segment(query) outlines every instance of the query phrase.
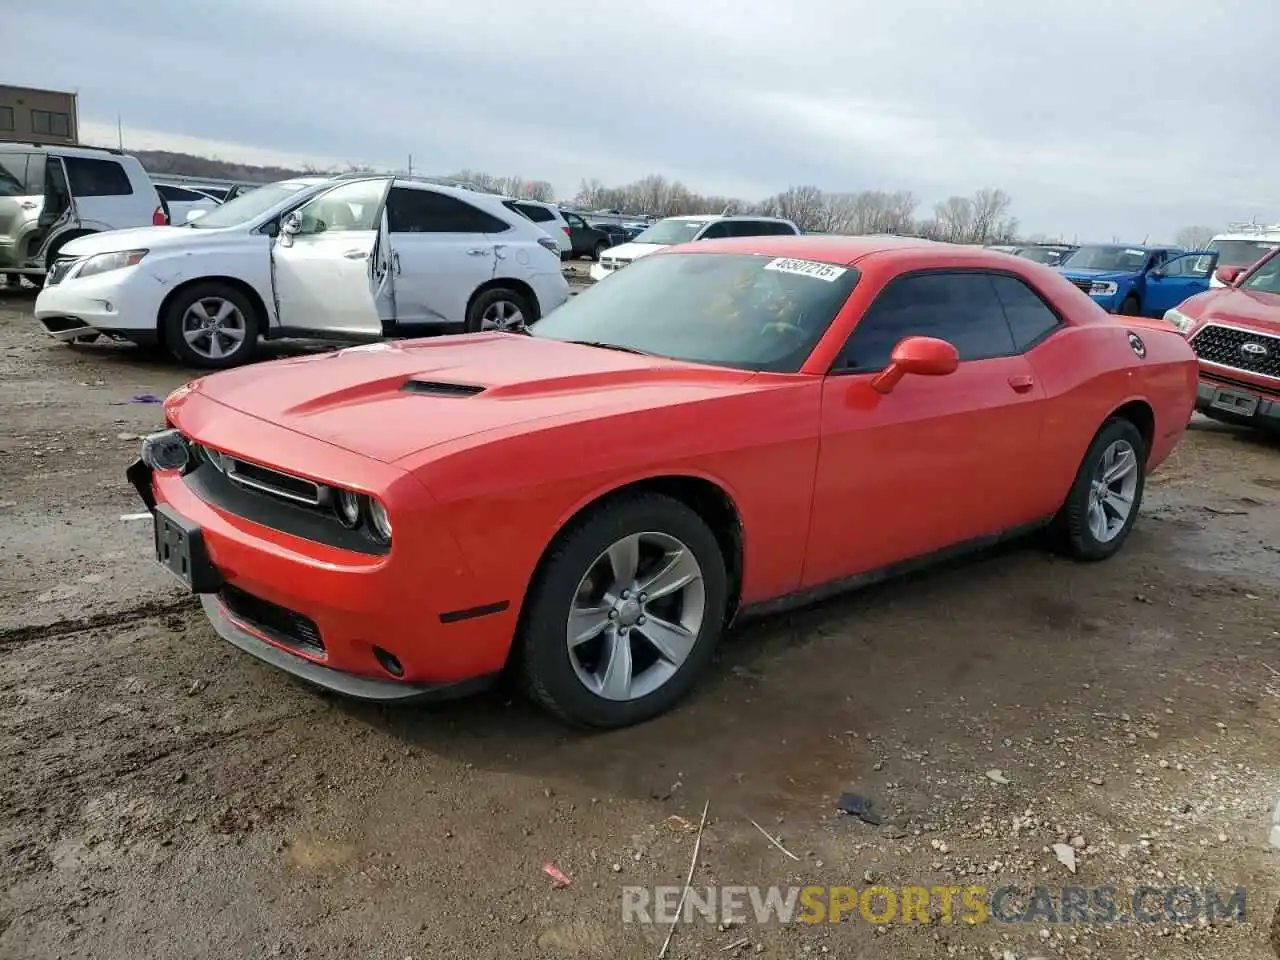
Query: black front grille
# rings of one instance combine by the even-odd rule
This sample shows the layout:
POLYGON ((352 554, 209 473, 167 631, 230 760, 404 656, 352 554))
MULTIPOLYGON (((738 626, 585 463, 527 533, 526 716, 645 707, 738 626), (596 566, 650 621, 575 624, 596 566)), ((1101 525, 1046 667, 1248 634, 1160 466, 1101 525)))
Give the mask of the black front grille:
POLYGON ((1249 373, 1280 380, 1280 337, 1213 324, 1208 324, 1191 339, 1191 345, 1198 357, 1207 362, 1249 373))
POLYGON ((46 279, 46 286, 56 285, 63 280, 77 261, 75 258, 58 258, 48 271, 46 279))
POLYGON ((233 616, 278 642, 307 649, 311 653, 324 653, 325 648, 317 625, 307 617, 230 585, 225 585, 219 593, 220 601, 233 616))
POLYGON ((1071 283, 1087 294, 1091 292, 1094 281, 1085 279, 1073 279, 1069 278, 1071 283))

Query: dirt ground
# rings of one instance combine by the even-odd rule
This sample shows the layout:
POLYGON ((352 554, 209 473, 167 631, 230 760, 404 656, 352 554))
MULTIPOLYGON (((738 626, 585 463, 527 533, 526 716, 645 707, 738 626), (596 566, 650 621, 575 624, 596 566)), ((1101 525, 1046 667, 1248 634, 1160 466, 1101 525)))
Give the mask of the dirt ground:
POLYGON ((1197 420, 1170 464, 1152 479, 1144 512, 1124 553, 1104 565, 1074 565, 1024 544, 741 629, 727 641, 714 672, 683 707, 644 727, 595 736, 570 732, 504 692, 430 710, 377 708, 343 701, 305 688, 221 642, 151 559, 149 524, 121 518, 141 509, 121 473, 161 411, 132 397, 169 392, 187 376, 164 358, 125 347, 66 348, 42 337, 29 315, 31 294, 0 291, 0 874, 0 956, 7 958, 600 958, 656 958, 667 926, 622 923, 622 886, 683 885, 704 803, 710 803, 693 884, 975 885, 1247 888, 1244 923, 872 923, 679 925, 668 957, 1231 958, 1269 958, 1268 928, 1280 891, 1280 854, 1267 843, 1280 784, 1280 445, 1197 420), (835 810, 843 791, 872 797, 886 821, 877 827, 835 810), (1051 845, 1076 839, 1076 873, 1059 862, 1051 845), (550 862, 572 880, 560 889, 542 872, 550 862))

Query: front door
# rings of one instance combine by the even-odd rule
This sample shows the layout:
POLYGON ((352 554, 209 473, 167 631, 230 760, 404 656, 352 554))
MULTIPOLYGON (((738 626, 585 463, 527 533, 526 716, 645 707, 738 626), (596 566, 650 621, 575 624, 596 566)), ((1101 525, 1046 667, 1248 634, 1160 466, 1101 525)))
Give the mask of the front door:
POLYGON ((431 189, 430 185, 404 182, 393 186, 387 202, 389 238, 393 261, 397 265, 396 294, 398 329, 404 334, 427 327, 453 326, 465 323, 470 300, 480 286, 495 277, 502 252, 503 234, 513 230, 508 223, 460 198, 431 189))
POLYGON ((1199 252, 1175 256, 1147 274, 1146 293, 1144 311, 1148 316, 1160 317, 1168 310, 1179 305, 1188 298, 1208 289, 1213 271, 1217 262, 1217 254, 1213 252, 1199 252))
POLYGON ((1021 354, 991 277, 982 272, 928 272, 906 275, 889 282, 863 316, 824 385, 821 439, 804 581, 807 588, 889 566, 1036 520, 1044 494, 1036 489, 1034 464, 1039 452, 1044 393, 1027 358, 1021 354), (871 382, 899 341, 912 335, 938 337, 955 345, 962 359, 955 373, 939 377, 907 376, 886 395, 872 389, 871 382))
POLYGON ((272 245, 272 274, 280 326, 290 330, 364 337, 384 335, 384 320, 391 323, 394 298, 394 266, 385 233, 384 201, 389 180, 357 180, 337 186, 313 198, 294 211, 302 220, 297 234, 280 233, 272 245))

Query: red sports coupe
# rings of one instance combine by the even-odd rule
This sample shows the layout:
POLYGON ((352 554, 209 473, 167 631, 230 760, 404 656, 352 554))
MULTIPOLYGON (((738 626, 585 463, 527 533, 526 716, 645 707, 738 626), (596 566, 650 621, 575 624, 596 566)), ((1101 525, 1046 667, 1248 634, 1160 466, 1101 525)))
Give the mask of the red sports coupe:
POLYGON ((154 513, 157 557, 199 595, 216 631, 232 644, 303 679, 352 696, 387 702, 456 695, 512 669, 535 700, 568 721, 604 728, 636 723, 668 709, 692 688, 734 618, 802 603, 955 552, 1044 526, 1059 549, 1081 560, 1101 560, 1118 551, 1138 515, 1146 474, 1166 458, 1185 430, 1196 399, 1197 359, 1175 328, 1160 321, 1110 317, 1060 274, 1034 262, 991 251, 922 241, 849 237, 760 237, 676 247, 636 261, 520 333, 485 333, 370 345, 223 372, 189 383, 166 400, 168 430, 147 438, 129 477, 154 513))

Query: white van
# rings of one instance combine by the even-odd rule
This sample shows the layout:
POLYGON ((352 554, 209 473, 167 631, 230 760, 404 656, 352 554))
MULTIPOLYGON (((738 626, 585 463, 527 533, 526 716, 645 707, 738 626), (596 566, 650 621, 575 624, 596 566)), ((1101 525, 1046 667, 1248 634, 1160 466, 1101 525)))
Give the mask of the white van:
MULTIPOLYGON (((1238 223, 1228 225, 1228 231, 1213 238, 1206 248, 1218 252, 1216 267, 1233 266, 1248 267, 1280 245, 1280 225, 1265 226, 1249 223, 1238 223)), ((1210 287, 1221 287, 1224 285, 1214 276, 1210 276, 1210 287)))
POLYGON ((57 258, 61 247, 75 238, 110 230, 168 224, 168 213, 149 176, 135 157, 104 148, 0 142, 0 275, 15 285, 19 276, 42 277, 57 258))

